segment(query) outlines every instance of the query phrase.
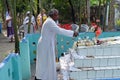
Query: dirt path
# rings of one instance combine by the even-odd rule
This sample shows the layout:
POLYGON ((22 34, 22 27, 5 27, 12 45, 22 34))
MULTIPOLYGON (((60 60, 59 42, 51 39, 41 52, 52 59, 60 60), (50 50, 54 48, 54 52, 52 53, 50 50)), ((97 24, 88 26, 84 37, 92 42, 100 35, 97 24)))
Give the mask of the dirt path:
POLYGON ((15 46, 14 42, 11 43, 9 42, 7 37, 6 36, 6 30, 3 30, 1 34, 0 32, 0 62, 2 62, 7 55, 14 50, 14 44, 15 46))

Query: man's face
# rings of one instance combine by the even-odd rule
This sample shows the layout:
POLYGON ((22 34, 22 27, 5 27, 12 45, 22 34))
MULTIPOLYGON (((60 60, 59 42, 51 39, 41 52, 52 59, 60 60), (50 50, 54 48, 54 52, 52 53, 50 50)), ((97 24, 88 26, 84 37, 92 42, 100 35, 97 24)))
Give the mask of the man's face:
POLYGON ((27 14, 27 16, 30 16, 30 14, 27 14))
POLYGON ((59 19, 59 14, 56 12, 53 16, 53 20, 56 21, 59 19))

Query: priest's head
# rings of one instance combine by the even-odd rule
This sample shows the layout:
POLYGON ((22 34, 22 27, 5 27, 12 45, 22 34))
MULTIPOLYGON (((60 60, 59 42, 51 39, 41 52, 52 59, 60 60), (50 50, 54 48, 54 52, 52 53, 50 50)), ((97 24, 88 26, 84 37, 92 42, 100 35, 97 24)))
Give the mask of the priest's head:
POLYGON ((48 14, 48 16, 49 16, 55 21, 57 21, 59 18, 59 11, 56 9, 51 9, 48 14))

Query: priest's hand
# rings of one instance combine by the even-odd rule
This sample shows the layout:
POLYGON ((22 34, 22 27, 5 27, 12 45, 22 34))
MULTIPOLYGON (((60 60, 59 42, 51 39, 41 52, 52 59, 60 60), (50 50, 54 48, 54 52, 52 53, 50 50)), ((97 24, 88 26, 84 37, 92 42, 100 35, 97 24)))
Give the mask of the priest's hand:
POLYGON ((77 37, 79 34, 78 32, 74 31, 73 37, 77 37))

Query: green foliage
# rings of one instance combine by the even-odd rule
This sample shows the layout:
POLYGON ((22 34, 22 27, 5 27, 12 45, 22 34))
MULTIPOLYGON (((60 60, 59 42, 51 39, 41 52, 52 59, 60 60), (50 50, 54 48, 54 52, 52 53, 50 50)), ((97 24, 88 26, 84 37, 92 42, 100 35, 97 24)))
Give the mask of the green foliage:
MULTIPOLYGON (((34 11, 36 17, 38 15, 37 12, 37 8, 39 5, 40 11, 43 7, 46 11, 46 13, 52 8, 57 8, 59 10, 60 16, 60 22, 64 22, 68 21, 66 22, 71 22, 72 18, 71 13, 71 8, 69 3, 68 1, 70 0, 39 0, 41 2, 39 3, 38 4, 38 0, 20 0, 16 0, 16 14, 18 13, 22 14, 29 10, 30 11, 34 11)), ((82 18, 85 18, 85 14, 87 13, 86 8, 86 1, 88 0, 71 0, 72 2, 75 13, 75 17, 78 23, 79 23, 82 18)), ((111 0, 89 0, 90 2, 90 6, 98 6, 100 2, 101 1, 101 5, 105 5, 108 1, 112 1, 111 0)), ((2 7, 2 4, 1 2, 4 0, 0 0, 0 6, 1 7, 2 7)), ((1 8, 0 7, 0 13, 2 10, 2 8, 1 8)), ((6 0, 9 2, 12 0, 6 0)), ((12 1, 11 3, 13 3, 12 1)))
POLYGON ((17 2, 16 8, 17 10, 16 11, 21 13, 22 12, 27 9, 26 3, 27 4, 25 1, 20 0, 18 1, 17 2), (21 3, 22 3, 22 4, 21 5, 21 3))
POLYGON ((90 0, 90 2, 91 6, 98 5, 99 5, 99 0, 90 0))
MULTIPOLYGON (((2 5, 1 3, 0 5, 0 23, 2 20, 2 16, 1 18, 2 14, 2 7, 1 9, 2 5)), ((0 0, 0 4, 2 1, 0 0)))
POLYGON ((1 6, 2 8, 2 1, 0 0, 0 4, 1 2, 0 7, 0 14, 2 10, 1 6))
POLYGON ((90 0, 91 7, 92 6, 96 6, 94 5, 98 6, 100 1, 101 1, 102 4, 100 5, 105 5, 106 3, 112 1, 110 0, 90 0))
POLYGON ((116 24, 119 28, 120 26, 120 20, 119 18, 116 22, 116 24))

